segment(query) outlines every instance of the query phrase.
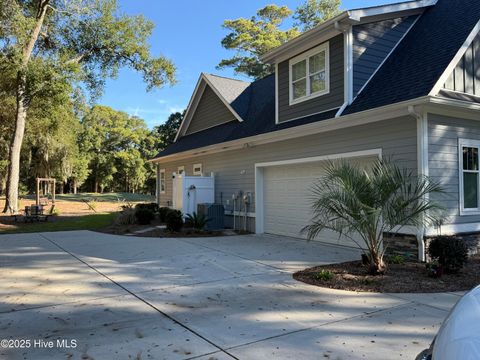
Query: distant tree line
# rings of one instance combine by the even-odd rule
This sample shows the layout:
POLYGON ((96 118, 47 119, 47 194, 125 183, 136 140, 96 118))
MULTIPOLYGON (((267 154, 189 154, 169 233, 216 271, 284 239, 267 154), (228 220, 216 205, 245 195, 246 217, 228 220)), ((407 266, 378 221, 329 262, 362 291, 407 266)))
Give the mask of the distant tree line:
MULTIPOLYGON (((20 179, 20 194, 35 192, 36 177, 51 177, 57 180, 57 193, 103 192, 110 191, 155 193, 155 167, 147 161, 152 158, 161 150, 173 142, 177 130, 184 115, 178 112, 171 114, 166 122, 150 130, 143 119, 109 107, 99 105, 89 108, 83 105, 79 107, 71 98, 67 97, 62 105, 57 107, 50 113, 41 112, 37 117, 35 112, 29 113, 32 120, 27 123, 21 154, 20 179)), ((8 108, 0 98, 0 121, 0 139, 0 193, 4 194, 7 177, 7 166, 9 135, 7 129, 14 120, 6 116, 8 108)))

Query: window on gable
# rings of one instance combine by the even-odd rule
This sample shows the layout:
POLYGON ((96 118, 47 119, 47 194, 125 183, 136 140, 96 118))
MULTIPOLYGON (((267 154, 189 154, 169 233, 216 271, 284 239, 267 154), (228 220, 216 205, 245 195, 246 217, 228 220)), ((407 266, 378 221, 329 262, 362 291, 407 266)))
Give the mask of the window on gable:
POLYGON ((290 104, 294 104, 314 97, 329 93, 329 44, 325 43, 305 53, 290 60, 290 104))
POLYGON ((480 141, 468 140, 460 140, 460 178, 460 194, 461 210, 466 213, 471 212, 480 212, 480 191, 479 193, 480 185, 480 168, 479 163, 480 141))

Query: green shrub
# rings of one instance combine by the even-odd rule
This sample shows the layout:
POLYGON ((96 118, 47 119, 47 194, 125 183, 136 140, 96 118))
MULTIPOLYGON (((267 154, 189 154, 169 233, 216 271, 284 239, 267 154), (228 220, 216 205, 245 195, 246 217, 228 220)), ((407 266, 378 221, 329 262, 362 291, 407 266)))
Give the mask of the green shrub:
POLYGON ((166 218, 167 214, 171 211, 171 209, 167 207, 160 207, 158 213, 159 211, 159 218, 161 222, 166 222, 166 218))
POLYGON ((403 256, 401 255, 396 254, 389 257, 389 262, 392 264, 401 265, 405 263, 405 260, 403 256))
POLYGON ((120 225, 131 225, 135 224, 137 220, 135 214, 135 210, 133 209, 124 209, 118 216, 114 222, 120 225))
POLYGON ((135 206, 136 209, 145 209, 149 210, 154 213, 157 213, 159 209, 159 207, 157 203, 140 203, 135 206))
POLYGON ((135 210, 135 216, 138 224, 143 225, 147 225, 151 223, 151 222, 155 217, 154 212, 147 208, 144 208, 140 207, 135 210))
POLYGON ((179 232, 182 228, 184 223, 183 222, 183 217, 181 211, 177 210, 171 210, 167 213, 166 218, 166 227, 168 231, 175 232, 179 232))
POLYGON ((468 257, 468 248, 465 242, 461 239, 450 236, 438 236, 440 237, 433 238, 430 243, 428 249, 428 253, 432 260, 439 263, 442 266, 445 273, 456 273, 462 269, 468 257))
POLYGON ((427 275, 432 278, 440 278, 443 274, 443 266, 441 265, 437 262, 433 262, 431 263, 427 263, 426 265, 427 275))
POLYGON ((191 213, 193 214, 188 214, 186 218, 186 224, 191 227, 197 230, 204 230, 207 224, 210 220, 203 214, 198 214, 195 212, 191 213))
POLYGON ((134 207, 132 203, 128 202, 126 202, 126 203, 120 206, 122 210, 133 209, 134 207))
POLYGON ((334 273, 328 270, 321 270, 314 275, 315 279, 325 281, 329 281, 333 279, 334 277, 334 273))

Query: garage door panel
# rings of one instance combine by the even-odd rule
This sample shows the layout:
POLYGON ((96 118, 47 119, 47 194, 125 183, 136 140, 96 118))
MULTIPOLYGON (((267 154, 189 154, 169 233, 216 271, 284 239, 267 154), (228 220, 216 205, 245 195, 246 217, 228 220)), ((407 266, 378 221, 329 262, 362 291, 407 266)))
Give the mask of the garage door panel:
MULTIPOLYGON (((264 221, 265 232, 274 234, 305 238, 305 235, 301 234, 301 230, 304 226, 308 225, 313 215, 311 208, 313 199, 312 190, 315 183, 323 176, 325 169, 326 162, 318 162, 313 163, 283 166, 273 166, 264 169, 264 212, 265 216, 264 221)), ((339 245, 355 247, 355 243, 351 240, 345 237, 339 238, 338 234, 330 231, 324 231, 315 240, 339 245)), ((354 162, 363 166, 367 166, 373 162, 375 158, 369 158, 355 159, 354 162)), ((355 239, 363 243, 357 235, 355 239)))

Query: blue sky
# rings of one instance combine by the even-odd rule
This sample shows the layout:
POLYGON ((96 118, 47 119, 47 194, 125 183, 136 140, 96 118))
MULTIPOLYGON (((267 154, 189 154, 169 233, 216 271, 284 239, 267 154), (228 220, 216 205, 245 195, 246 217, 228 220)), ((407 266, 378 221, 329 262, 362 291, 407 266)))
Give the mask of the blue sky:
MULTIPOLYGON (((241 17, 249 17, 255 14, 256 10, 268 4, 286 5, 292 9, 296 8, 304 0, 203 0, 119 0, 121 10, 129 14, 143 14, 157 25, 150 40, 153 55, 162 54, 172 60, 177 68, 177 84, 172 87, 168 86, 151 92, 146 92, 140 75, 128 69, 122 70, 117 79, 108 81, 104 95, 98 102, 143 118, 150 127, 163 123, 171 112, 183 110, 187 105, 200 73, 204 72, 217 74, 229 77, 238 77, 229 69, 220 71, 215 69, 220 60, 232 56, 235 52, 222 49, 220 41, 228 32, 221 27, 224 19, 235 19, 241 17)), ((363 7, 395 2, 394 0, 342 0, 342 9, 363 7)))

